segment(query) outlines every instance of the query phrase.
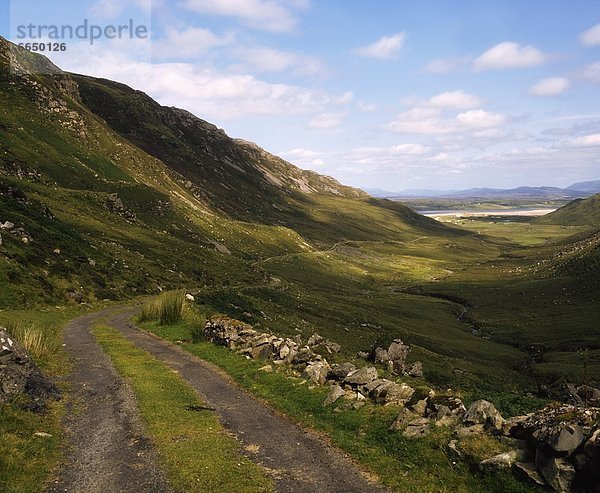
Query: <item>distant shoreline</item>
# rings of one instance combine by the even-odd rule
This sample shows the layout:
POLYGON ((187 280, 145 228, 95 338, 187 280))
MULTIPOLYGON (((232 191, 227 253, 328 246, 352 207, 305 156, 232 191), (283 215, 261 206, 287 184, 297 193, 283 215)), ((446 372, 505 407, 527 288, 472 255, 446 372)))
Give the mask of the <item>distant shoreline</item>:
POLYGON ((489 211, 483 210, 463 210, 465 211, 449 210, 419 211, 420 214, 429 217, 444 217, 449 216, 462 217, 485 216, 541 216, 555 211, 558 208, 540 208, 534 209, 493 210, 489 211))

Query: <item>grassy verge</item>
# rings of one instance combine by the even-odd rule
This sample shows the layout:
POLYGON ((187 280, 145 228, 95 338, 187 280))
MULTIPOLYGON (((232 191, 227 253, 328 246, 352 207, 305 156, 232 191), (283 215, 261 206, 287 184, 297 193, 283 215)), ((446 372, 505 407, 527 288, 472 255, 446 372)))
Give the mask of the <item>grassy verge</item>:
MULTIPOLYGON (((449 429, 437 428, 426 438, 415 440, 406 439, 398 433, 389 432, 387 428, 399 410, 392 407, 366 406, 360 409, 333 413, 331 407, 322 407, 326 389, 309 389, 298 380, 279 373, 266 373, 258 370, 265 362, 248 360, 224 348, 207 343, 184 342, 182 346, 192 353, 219 366, 235 379, 240 385, 294 419, 303 425, 327 434, 334 444, 346 451, 372 473, 376 474, 384 484, 396 491, 409 492, 529 492, 533 490, 507 474, 483 476, 473 473, 469 464, 459 462, 447 454, 445 445, 449 440, 449 429)), ((166 339, 189 341, 195 326, 184 321, 171 326, 162 326, 157 323, 142 323, 143 327, 166 339)))
POLYGON ((174 490, 182 492, 263 492, 272 491, 272 485, 259 467, 240 454, 239 444, 225 432, 214 413, 206 410, 193 410, 202 405, 193 389, 167 367, 145 352, 136 348, 114 329, 99 325, 93 332, 103 348, 111 358, 117 369, 131 384, 137 398, 140 411, 167 471, 174 490))
MULTIPOLYGON (((47 412, 38 414, 22 410, 17 402, 0 404, 0 484, 0 491, 7 493, 35 493, 45 490, 46 481, 61 459, 60 445, 62 436, 61 421, 64 410, 64 402, 50 403, 47 412), (40 436, 35 433, 49 434, 40 436)), ((79 306, 65 309, 38 309, 23 311, 0 311, 0 326, 8 328, 10 333, 18 340, 28 346, 35 361, 46 373, 53 376, 63 375, 69 370, 68 360, 62 348, 61 342, 62 328, 71 319, 83 311, 79 306)), ((63 392, 67 390, 64 385, 60 385, 63 392)))

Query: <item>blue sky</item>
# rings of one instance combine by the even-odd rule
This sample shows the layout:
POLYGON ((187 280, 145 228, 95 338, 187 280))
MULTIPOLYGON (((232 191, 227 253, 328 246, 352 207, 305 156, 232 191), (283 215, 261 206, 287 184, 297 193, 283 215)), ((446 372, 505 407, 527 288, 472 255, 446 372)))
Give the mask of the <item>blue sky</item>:
POLYGON ((252 141, 302 167, 331 175, 350 185, 388 190, 469 188, 473 186, 566 185, 576 181, 600 179, 600 2, 588 0, 485 1, 409 0, 167 0, 13 0, 7 22, 8 3, 3 0, 0 33, 14 41, 18 24, 80 24, 84 18, 97 25, 120 24, 131 19, 152 29, 152 40, 100 40, 92 46, 83 41, 68 41, 68 51, 50 56, 63 69, 118 80, 144 91, 163 104, 181 107, 225 129, 230 135, 252 141))

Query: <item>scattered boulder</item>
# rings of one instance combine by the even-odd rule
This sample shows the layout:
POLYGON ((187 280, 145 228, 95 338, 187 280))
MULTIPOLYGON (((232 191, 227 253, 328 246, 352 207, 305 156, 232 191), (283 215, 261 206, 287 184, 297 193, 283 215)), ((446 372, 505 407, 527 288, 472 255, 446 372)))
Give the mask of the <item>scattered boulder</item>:
POLYGON ((9 221, 5 221, 5 222, 0 223, 0 229, 7 230, 12 230, 15 226, 15 224, 9 221))
POLYGON ((30 357, 24 347, 18 342, 4 329, 0 327, 0 403, 8 402, 18 397, 24 397, 23 407, 32 411, 40 411, 44 410, 49 400, 56 400, 60 398, 60 393, 56 386, 45 376, 30 357))
POLYGON ((516 476, 522 480, 538 486, 544 486, 546 483, 544 479, 537 469, 535 463, 516 462, 513 466, 513 470, 516 476))
POLYGON ((345 391, 344 390, 339 384, 336 384, 332 386, 323 404, 325 406, 335 403, 338 399, 345 395, 345 391))
POLYGON ((494 456, 488 459, 481 461, 479 465, 482 470, 509 470, 518 460, 522 460, 523 456, 523 453, 517 450, 512 450, 494 456))
POLYGON ((419 438, 427 435, 430 431, 429 420, 426 418, 418 418, 409 422, 406 428, 403 433, 403 436, 407 438, 419 438))
POLYGON ((351 385, 366 385, 370 383, 378 378, 378 374, 376 368, 372 367, 364 367, 350 373, 345 377, 343 381, 351 385))
POLYGON ((391 431, 395 431, 404 429, 408 424, 410 422, 415 420, 417 416, 413 412, 403 407, 399 414, 396 418, 392 423, 388 429, 391 431))
POLYGON ((347 362, 333 367, 330 371, 328 375, 328 379, 339 381, 343 381, 349 373, 356 371, 356 366, 351 363, 347 362))
POLYGON ((540 448, 536 457, 536 465, 539 471, 549 486, 558 492, 567 492, 569 491, 576 472, 574 466, 568 462, 565 458, 557 457, 547 454, 542 453, 540 448))
POLYGON ((479 424, 484 424, 486 428, 496 431, 501 431, 504 420, 493 404, 485 400, 479 400, 472 403, 465 415, 464 414, 463 422, 468 425, 479 424))
POLYGON ((411 365, 407 368, 406 373, 409 376, 415 378, 423 378, 423 369, 422 364, 420 361, 416 361, 411 365))
POLYGON ((328 374, 331 369, 329 365, 326 361, 318 361, 307 365, 303 373, 303 377, 308 379, 313 383, 319 385, 324 385, 327 379, 328 374))

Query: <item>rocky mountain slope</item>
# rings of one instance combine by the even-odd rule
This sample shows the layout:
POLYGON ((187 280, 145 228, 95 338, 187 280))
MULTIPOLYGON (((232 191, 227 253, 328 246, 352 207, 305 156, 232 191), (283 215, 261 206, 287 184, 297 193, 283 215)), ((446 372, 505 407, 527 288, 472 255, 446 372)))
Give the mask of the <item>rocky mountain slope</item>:
POLYGON ((7 288, 0 293, 0 305, 26 302, 115 298, 187 284, 238 283, 258 284, 265 281, 265 273, 251 264, 267 257, 314 251, 344 240, 403 240, 425 235, 463 235, 402 206, 369 198, 367 194, 310 171, 304 171, 250 143, 229 138, 223 131, 181 109, 163 107, 144 94, 118 83, 64 73, 45 58, 23 50, 0 38, 0 236, 0 279, 7 288))

